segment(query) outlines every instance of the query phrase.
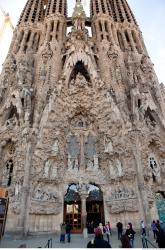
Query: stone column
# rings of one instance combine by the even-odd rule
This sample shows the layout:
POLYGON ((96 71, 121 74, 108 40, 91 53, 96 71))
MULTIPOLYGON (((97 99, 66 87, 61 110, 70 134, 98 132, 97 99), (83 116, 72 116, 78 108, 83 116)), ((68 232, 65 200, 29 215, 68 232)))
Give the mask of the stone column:
POLYGON ((128 48, 127 47, 127 41, 125 35, 124 30, 122 30, 121 34, 124 46, 124 49, 128 48))
POLYGON ((30 192, 30 176, 32 160, 33 152, 32 154, 33 148, 31 138, 31 136, 30 135, 26 135, 25 142, 27 145, 25 149, 26 151, 26 157, 24 167, 24 177, 23 184, 21 192, 22 192, 20 208, 20 216, 18 226, 18 231, 19 231, 21 236, 26 236, 28 232, 29 222, 28 215, 29 217, 29 210, 30 192))
POLYGON ((83 234, 85 239, 87 234, 86 228, 87 230, 87 224, 86 226, 87 222, 87 217, 86 204, 86 200, 87 196, 85 195, 81 195, 81 199, 82 211, 82 220, 83 234))
POLYGON ((26 41, 28 36, 28 31, 25 31, 23 39, 21 43, 21 51, 24 52, 24 46, 26 45, 26 41))
POLYGON ((82 220, 83 234, 84 238, 87 238, 88 237, 87 230, 87 218, 86 203, 86 199, 88 196, 88 185, 83 183, 84 184, 79 184, 78 186, 78 190, 81 198, 82 214, 82 220))
POLYGON ((30 40, 28 44, 28 48, 32 48, 33 44, 33 43, 35 32, 31 33, 31 35, 30 40))
POLYGON ((132 37, 131 31, 129 30, 127 30, 130 41, 130 45, 131 45, 133 51, 136 51, 136 46, 134 41, 132 37))
POLYGON ((133 146, 133 152, 136 164, 137 181, 139 193, 141 206, 143 210, 144 217, 144 221, 145 221, 147 227, 149 228, 151 220, 150 215, 150 211, 148 201, 147 192, 145 189, 144 179, 143 174, 143 170, 141 158, 140 145, 139 137, 140 135, 140 131, 136 129, 135 129, 130 132, 131 133, 131 137, 133 146))

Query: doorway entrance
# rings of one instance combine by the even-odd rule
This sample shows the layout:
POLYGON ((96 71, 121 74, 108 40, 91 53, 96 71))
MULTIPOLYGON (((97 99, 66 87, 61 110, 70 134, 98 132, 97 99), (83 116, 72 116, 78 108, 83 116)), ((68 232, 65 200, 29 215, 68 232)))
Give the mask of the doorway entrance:
MULTIPOLYGON (((82 233, 83 228, 82 227, 82 208, 81 199, 78 190, 78 185, 74 184, 71 184, 68 188, 67 192, 64 198, 64 219, 65 223, 69 223, 71 225, 72 229, 72 233, 82 233)), ((102 223, 106 222, 104 220, 103 194, 100 188, 93 184, 88 184, 88 194, 89 194, 86 200, 86 209, 87 215, 86 222, 87 220, 86 226, 89 234, 94 232, 94 227, 98 226, 100 222, 102 223)))
POLYGON ((91 184, 90 183, 89 195, 86 202, 87 218, 87 225, 88 233, 94 233, 94 228, 100 224, 98 223, 104 223, 104 212, 103 199, 103 195, 101 189, 95 185, 91 184))
POLYGON ((65 196, 64 201, 64 219, 65 223, 69 223, 71 225, 72 229, 72 233, 81 233, 82 231, 82 227, 81 210, 81 200, 77 190, 77 186, 75 184, 71 184, 68 188, 67 193, 65 196))

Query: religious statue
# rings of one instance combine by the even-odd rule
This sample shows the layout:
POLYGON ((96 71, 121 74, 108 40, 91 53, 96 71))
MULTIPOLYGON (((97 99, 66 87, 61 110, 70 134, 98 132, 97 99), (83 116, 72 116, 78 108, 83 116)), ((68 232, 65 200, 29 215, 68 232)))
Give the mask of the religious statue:
POLYGON ((98 155, 96 153, 94 156, 94 170, 97 170, 99 168, 99 164, 98 155))
POLYGON ((48 178, 49 177, 49 173, 51 164, 50 160, 47 160, 45 163, 43 175, 43 177, 48 178))
POLYGON ((154 157, 153 156, 149 158, 150 169, 151 168, 152 169, 152 173, 153 179, 159 182, 160 180, 160 168, 156 161, 154 157))
POLYGON ((109 163, 110 177, 112 179, 116 179, 118 177, 122 177, 123 175, 122 165, 120 161, 119 161, 117 158, 113 164, 110 160, 109 163))
POLYGON ((58 139, 55 139, 54 143, 52 147, 52 151, 54 155, 57 155, 59 151, 59 143, 58 139))
POLYGON ((94 170, 94 164, 92 160, 91 162, 90 158, 87 162, 87 170, 94 170))
POLYGON ((57 177, 58 174, 57 167, 55 164, 56 163, 52 164, 51 168, 51 172, 50 176, 52 179, 57 177))
POLYGON ((108 136, 105 136, 104 139, 104 152, 107 153, 112 153, 113 151, 113 146, 111 140, 108 136))

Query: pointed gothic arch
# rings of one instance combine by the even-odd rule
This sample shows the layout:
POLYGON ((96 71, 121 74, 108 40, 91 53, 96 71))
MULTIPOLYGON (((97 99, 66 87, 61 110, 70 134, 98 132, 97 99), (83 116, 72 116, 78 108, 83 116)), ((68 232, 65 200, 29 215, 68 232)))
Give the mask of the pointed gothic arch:
POLYGON ((87 82, 91 82, 90 76, 88 71, 83 62, 81 61, 77 61, 77 62, 74 67, 71 73, 70 77, 69 82, 73 79, 75 80, 78 73, 79 73, 84 76, 87 82))
POLYGON ((96 65, 93 54, 91 51, 91 56, 89 55, 90 51, 87 53, 81 50, 79 53, 75 53, 71 54, 67 60, 66 60, 64 68, 64 76, 66 80, 66 82, 67 86, 71 77, 72 71, 73 73, 76 68, 76 70, 79 69, 81 74, 86 78, 84 79, 88 79, 88 82, 92 82, 92 80, 98 78, 98 74, 96 69, 96 65), (93 59, 92 57, 93 56, 93 59))

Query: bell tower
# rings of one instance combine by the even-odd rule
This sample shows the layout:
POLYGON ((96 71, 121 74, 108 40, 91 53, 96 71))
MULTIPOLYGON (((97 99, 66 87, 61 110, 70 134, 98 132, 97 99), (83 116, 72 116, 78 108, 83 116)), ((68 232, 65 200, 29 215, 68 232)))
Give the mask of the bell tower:
POLYGON ((135 54, 141 54, 145 51, 146 52, 142 36, 134 16, 126 1, 124 0, 106 0, 108 1, 103 0, 97 1, 99 0, 91 0, 91 13, 92 31, 93 37, 95 37, 98 49, 98 53, 103 56, 99 56, 101 74, 108 83, 110 76, 110 74, 108 69, 108 65, 105 66, 104 62, 109 43, 120 53, 119 57, 127 56, 128 50, 130 50, 135 54), (101 68, 104 64, 104 69, 101 68))

